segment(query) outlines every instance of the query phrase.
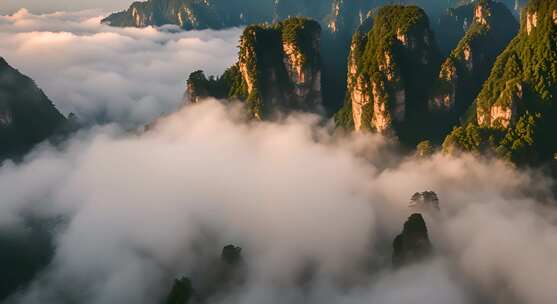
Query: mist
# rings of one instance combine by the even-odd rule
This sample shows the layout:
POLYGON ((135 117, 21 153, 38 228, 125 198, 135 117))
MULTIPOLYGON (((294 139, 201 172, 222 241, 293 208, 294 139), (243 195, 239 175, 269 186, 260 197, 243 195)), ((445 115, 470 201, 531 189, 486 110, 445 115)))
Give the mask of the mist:
POLYGON ((3 0, 0 9, 0 14, 11 14, 23 8, 25 8, 34 13, 42 14, 43 13, 50 13, 60 11, 76 11, 88 9, 98 9, 100 8, 109 11, 118 11, 126 9, 133 2, 129 0, 99 0, 91 1, 69 0, 3 0))
POLYGON ((113 122, 132 127, 148 123, 160 115, 173 112, 181 105, 187 77, 193 71, 202 69, 211 74, 219 74, 235 62, 237 55, 236 47, 242 29, 233 29, 222 31, 211 31, 178 32, 171 26, 161 30, 153 28, 140 29, 130 28, 115 28, 99 24, 106 12, 98 10, 71 12, 62 12, 38 15, 22 9, 10 16, 0 16, 0 54, 12 65, 35 80, 63 114, 75 113, 83 123, 109 123, 113 122))
POLYGON ((370 135, 337 136, 315 116, 298 114, 277 122, 246 122, 240 105, 208 100, 199 105, 189 106, 159 121, 146 133, 128 134, 114 124, 79 133, 63 149, 44 146, 37 149, 20 165, 5 163, 0 170, 0 192, 9 194, 3 198, 0 226, 18 226, 20 215, 63 216, 69 219, 66 227, 56 234, 56 253, 53 261, 31 286, 10 300, 14 303, 60 303, 60 298, 83 303, 157 302, 165 295, 173 278, 197 273, 210 266, 193 246, 197 244, 205 254, 217 256, 224 245, 232 243, 242 247, 248 270, 247 284, 212 302, 241 303, 317 303, 332 299, 338 303, 380 302, 389 303, 552 303, 552 285, 557 276, 557 234, 555 211, 546 186, 550 182, 538 174, 518 171, 505 163, 466 156, 455 158, 439 155, 423 160, 401 157, 395 166, 379 166, 387 150, 396 155, 387 139, 370 135), (426 216, 437 256, 428 262, 396 271, 382 265, 390 265, 390 243, 412 211, 408 207, 408 199, 415 191, 435 190, 441 198, 441 214, 426 216), (297 287, 296 279, 309 261, 316 269, 308 290, 297 287), (532 192, 544 200, 540 202, 532 198, 532 192))
POLYGON ((242 105, 231 101, 210 99, 183 107, 182 96, 187 75, 198 68, 217 75, 235 61, 240 30, 176 32, 174 28, 118 29, 98 24, 104 12, 97 10, 37 14, 21 10, 12 16, 0 16, 0 54, 24 73, 31 76, 65 114, 72 112, 91 124, 58 146, 42 143, 18 163, 7 161, 0 163, 0 231, 26 231, 26 218, 56 219, 60 224, 50 232, 54 243, 53 260, 29 283, 4 302, 21 304, 80 303, 86 304, 161 303, 176 277, 188 276, 196 288, 207 279, 225 244, 241 246, 246 280, 234 288, 222 290, 205 301, 210 304, 302 303, 461 304, 553 304, 557 269, 557 215, 549 177, 536 170, 518 169, 502 161, 465 154, 453 158, 439 153, 427 158, 416 158, 400 152, 395 140, 372 134, 340 134, 323 118, 309 114, 293 113, 271 122, 246 121, 242 105), (440 196, 440 212, 424 213, 435 254, 429 260, 397 269, 391 267, 392 242, 413 210, 407 207, 412 193, 433 190, 440 196), (141 127, 154 121, 146 131, 141 127))

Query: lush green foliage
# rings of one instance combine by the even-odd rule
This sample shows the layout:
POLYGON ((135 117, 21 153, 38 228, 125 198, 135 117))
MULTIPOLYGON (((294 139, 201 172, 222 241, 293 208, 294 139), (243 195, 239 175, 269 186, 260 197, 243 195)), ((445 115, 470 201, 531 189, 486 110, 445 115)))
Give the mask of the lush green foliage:
POLYGON ((175 24, 186 30, 199 29, 219 29, 272 20, 273 3, 269 0, 214 0, 210 1, 202 0, 149 0, 144 2, 134 2, 128 10, 115 13, 105 18, 102 22, 115 26, 147 26, 152 25, 159 26, 167 24, 175 24))
POLYGON ((530 1, 523 15, 521 32, 498 58, 489 76, 470 111, 471 115, 467 126, 456 128, 445 140, 444 149, 448 152, 459 150, 481 152, 490 151, 496 155, 519 164, 529 164, 549 161, 557 150, 554 132, 557 126, 557 112, 555 103, 557 91, 557 26, 553 20, 553 12, 557 10, 557 1, 530 1), (476 114, 478 110, 488 114, 493 106, 513 109, 513 118, 508 128, 498 125, 487 125, 478 126, 476 114), (527 30, 527 15, 537 14, 537 26, 532 26, 529 34, 527 30))
POLYGON ((291 18, 284 21, 279 24, 280 29, 282 33, 282 39, 283 43, 287 43, 295 45, 299 48, 303 58, 302 60, 304 66, 312 66, 320 63, 319 49, 315 46, 315 41, 318 40, 321 32, 321 27, 318 22, 310 19, 297 17, 299 18, 291 18))
POLYGON ((488 0, 482 0, 475 3, 473 7, 477 8, 481 6, 483 19, 481 22, 474 21, 456 47, 442 65, 440 77, 434 86, 432 99, 450 96, 454 105, 449 111, 437 116, 439 136, 445 136, 453 126, 463 119, 467 111, 480 91, 492 68, 497 58, 518 32, 519 26, 509 9, 504 4, 488 0), (449 74, 452 74, 450 79, 446 79, 449 74))
POLYGON ((244 31, 241 38, 238 63, 229 69, 220 77, 207 79, 201 70, 191 74, 188 84, 190 95, 207 96, 222 98, 234 97, 244 101, 250 117, 261 119, 282 105, 287 111, 289 107, 296 107, 286 102, 291 98, 287 93, 293 91, 293 85, 285 66, 284 44, 290 44, 301 56, 302 65, 314 71, 319 71, 321 62, 319 51, 319 43, 321 28, 317 22, 306 18, 296 17, 272 24, 249 25, 244 31))
POLYGON ((416 148, 416 156, 422 158, 428 157, 434 154, 435 152, 435 148, 431 141, 427 140, 426 140, 419 143, 418 144, 416 148))
POLYGON ((234 65, 226 70, 222 76, 215 78, 214 76, 206 77, 203 71, 196 71, 191 74, 190 75, 187 81, 189 97, 194 98, 212 97, 221 99, 226 98, 235 98, 243 100, 247 97, 247 89, 240 73, 238 65, 234 65))
MULTIPOLYGON (((375 99, 384 104, 387 111, 393 111, 397 93, 404 93, 406 117, 403 122, 392 125, 401 141, 416 144, 421 136, 417 134, 424 125, 423 118, 427 111, 428 89, 433 81, 439 60, 439 54, 429 26, 429 19, 423 10, 415 6, 392 5, 383 7, 372 16, 373 24, 370 30, 364 33, 360 31, 356 32, 353 38, 350 57, 351 67, 357 72, 349 71, 349 84, 355 85, 360 78, 365 85, 365 94, 370 101, 375 99)), ((349 115, 351 111, 351 97, 354 87, 349 87, 345 106, 336 116, 336 124, 347 129, 353 128, 353 122, 349 115)), ((367 104, 362 111, 362 129, 374 130, 370 120, 373 115, 373 105, 367 104)))
POLYGON ((503 98, 513 83, 524 86, 523 90, 525 95, 524 99, 529 101, 529 110, 539 109, 544 104, 551 103, 556 95, 557 71, 557 33, 555 24, 552 18, 552 12, 557 9, 557 3, 553 1, 537 1, 530 1, 523 15, 536 13, 538 19, 536 27, 528 34, 526 28, 526 17, 522 21, 522 30, 519 36, 512 41, 505 51, 497 60, 489 78, 485 84, 477 99, 477 107, 487 110, 494 105, 501 104, 508 107, 509 98, 503 98))

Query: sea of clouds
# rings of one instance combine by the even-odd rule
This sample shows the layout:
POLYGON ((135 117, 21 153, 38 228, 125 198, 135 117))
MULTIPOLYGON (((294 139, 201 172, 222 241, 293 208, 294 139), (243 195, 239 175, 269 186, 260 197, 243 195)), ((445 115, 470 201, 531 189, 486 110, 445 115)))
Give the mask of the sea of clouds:
POLYGON ((247 270, 246 284, 208 302, 216 304, 295 303, 464 304, 471 303, 554 304, 557 278, 557 214, 549 187, 551 181, 539 172, 518 170, 502 162, 465 155, 453 157, 437 154, 424 160, 401 155, 390 140, 370 134, 341 135, 314 115, 295 114, 273 122, 246 122, 241 104, 212 100, 179 109, 185 74, 200 67, 217 74, 234 61, 239 30, 194 32, 174 34, 153 29, 109 29, 98 24, 99 18, 90 12, 33 15, 23 10, 13 16, 0 18, 1 39, 0 52, 12 64, 33 77, 64 112, 72 111, 83 117, 96 117, 102 112, 110 123, 80 131, 59 148, 41 144, 20 163, 4 162, 0 167, 0 229, 22 229, 22 214, 67 219, 62 229, 53 232, 56 246, 54 260, 31 284, 11 297, 7 303, 84 303, 89 304, 160 303, 176 277, 190 276, 196 286, 196 274, 210 268, 205 256, 218 256, 223 246, 232 243, 242 247, 247 270), (397 270, 390 268, 391 243, 410 214, 408 200, 414 192, 435 190, 442 201, 439 214, 425 214, 436 256, 427 262, 397 270), (150 121, 161 113, 167 113, 145 132, 127 132, 126 126, 150 121), (298 278, 310 264, 315 275, 301 287, 298 278))
POLYGON ((190 72, 200 69, 205 70, 209 75, 221 73, 235 62, 237 55, 236 48, 241 30, 177 32, 171 26, 163 30, 154 29, 115 28, 100 24, 104 12, 97 10, 70 12, 61 12, 37 15, 23 9, 11 15, 0 16, 0 53, 10 64, 35 80, 64 114, 75 113, 82 121, 103 123, 112 122, 132 126, 148 123, 162 114, 174 112, 181 104, 187 78, 190 72))

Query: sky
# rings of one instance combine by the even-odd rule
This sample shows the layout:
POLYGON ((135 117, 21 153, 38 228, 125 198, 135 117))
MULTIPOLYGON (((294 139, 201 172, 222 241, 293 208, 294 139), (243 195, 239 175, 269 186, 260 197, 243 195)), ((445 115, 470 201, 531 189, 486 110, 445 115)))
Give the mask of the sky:
POLYGON ((63 113, 73 112, 86 121, 103 123, 80 131, 59 147, 43 143, 18 163, 7 161, 0 164, 0 230, 25 233, 24 216, 64 218, 64 226, 51 232, 56 245, 53 261, 31 283, 12 296, 9 303, 151 304, 161 302, 176 277, 189 276, 197 287, 205 283, 223 246, 232 243, 242 247, 247 275, 245 285, 210 298, 208 304, 318 304, 323 303, 452 304, 554 304, 557 274, 557 211, 549 189, 550 181, 541 171, 519 170, 501 161, 469 155, 449 156, 438 153, 424 160, 399 153, 396 143, 382 136, 369 134, 339 134, 315 115, 296 113, 271 122, 246 121, 242 103, 210 99, 199 104, 183 106, 184 81, 189 73, 200 68, 217 75, 236 61, 239 29, 172 33, 163 29, 117 29, 98 24, 108 6, 91 10, 41 14, 38 5, 32 11, 22 10, 12 16, 0 16, 0 53, 12 65, 33 78, 63 113), (407 203, 414 192, 433 190, 440 196, 440 213, 424 213, 436 255, 425 262, 400 269, 390 268, 392 241, 412 212, 407 203), (147 132, 132 132, 128 129, 155 121, 147 132), (311 280, 300 286, 300 277, 306 277, 310 268, 311 280))
POLYGON ((76 0, 0 0, 0 14, 11 14, 22 8, 26 8, 33 13, 47 13, 59 11, 74 11, 88 9, 103 9, 107 11, 117 11, 126 9, 134 1, 128 0, 96 0, 92 1, 76 0))

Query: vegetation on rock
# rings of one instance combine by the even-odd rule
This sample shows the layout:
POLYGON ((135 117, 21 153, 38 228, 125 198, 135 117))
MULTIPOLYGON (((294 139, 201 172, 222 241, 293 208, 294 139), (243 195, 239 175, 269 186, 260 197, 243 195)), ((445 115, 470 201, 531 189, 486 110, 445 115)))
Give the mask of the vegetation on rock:
POLYGON ((441 70, 430 101, 430 110, 435 113, 434 118, 437 123, 435 138, 439 138, 446 135, 454 125, 461 120, 480 90, 482 85, 487 78, 497 57, 517 34, 519 26, 509 9, 504 4, 488 0, 475 1, 473 18, 464 36, 442 65, 441 70))
POLYGON ((196 100, 200 97, 235 98, 245 102, 249 117, 260 119, 270 116, 275 111, 288 111, 292 110, 319 111, 322 105, 321 86, 321 69, 320 42, 321 27, 317 22, 307 18, 294 17, 274 24, 251 25, 245 29, 240 40, 240 47, 238 63, 228 70, 220 77, 207 79, 202 71, 192 73, 188 81, 188 91, 191 101, 196 100))
POLYGON ((416 133, 424 127, 423 117, 427 112, 427 88, 431 87, 439 60, 439 56, 427 16, 423 10, 415 6, 401 6, 396 5, 382 7, 373 17, 373 25, 367 33, 360 31, 356 32, 353 38, 349 59, 347 100, 345 105, 336 116, 336 125, 349 129, 377 131, 383 133, 387 131, 394 131, 401 141, 416 144, 420 136, 416 133))
POLYGON ((524 10, 520 33, 497 59, 489 77, 485 83, 470 110, 467 125, 456 128, 446 139, 444 145, 445 151, 452 152, 460 150, 484 153, 488 151, 496 155, 520 164, 532 164, 550 160, 557 149, 557 143, 554 139, 553 131, 557 126, 557 113, 555 101, 557 90, 557 22, 554 18, 557 7, 557 2, 549 1, 531 0, 524 10))

